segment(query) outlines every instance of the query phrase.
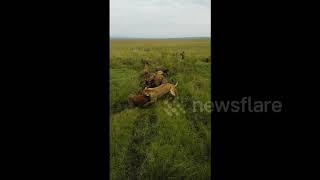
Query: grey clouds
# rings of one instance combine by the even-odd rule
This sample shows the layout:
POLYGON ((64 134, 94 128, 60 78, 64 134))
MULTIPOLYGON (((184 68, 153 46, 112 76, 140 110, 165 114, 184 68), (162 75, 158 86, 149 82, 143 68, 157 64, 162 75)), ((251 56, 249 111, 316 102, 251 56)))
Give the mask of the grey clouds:
POLYGON ((211 32, 210 28, 211 18, 211 4, 210 0, 110 0, 110 37, 129 37, 152 38, 163 38, 186 37, 209 37, 211 32))

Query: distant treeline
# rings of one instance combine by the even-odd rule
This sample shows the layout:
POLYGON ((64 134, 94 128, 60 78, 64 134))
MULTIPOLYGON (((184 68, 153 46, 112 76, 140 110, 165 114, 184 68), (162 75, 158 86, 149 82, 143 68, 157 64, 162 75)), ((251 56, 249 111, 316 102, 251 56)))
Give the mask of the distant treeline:
POLYGON ((174 39, 172 40, 179 39, 211 39, 211 37, 185 37, 169 38, 145 38, 129 37, 110 37, 111 40, 129 40, 131 39, 136 40, 143 39, 141 40, 146 40, 151 39, 149 40, 162 39, 174 39))

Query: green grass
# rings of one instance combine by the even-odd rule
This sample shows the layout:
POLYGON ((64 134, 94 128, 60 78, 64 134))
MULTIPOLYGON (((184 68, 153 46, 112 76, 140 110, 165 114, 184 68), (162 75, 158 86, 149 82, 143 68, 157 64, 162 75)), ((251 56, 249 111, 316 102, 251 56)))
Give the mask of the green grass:
POLYGON ((110 111, 111 115, 110 130, 110 141, 111 145, 110 160, 111 179, 115 180, 130 179, 190 179, 201 180, 210 179, 211 175, 210 167, 211 161, 211 119, 210 112, 193 112, 193 102, 196 101, 206 102, 211 100, 210 91, 211 85, 210 83, 211 65, 202 61, 210 55, 210 39, 205 39, 179 40, 175 39, 173 40, 114 40, 110 42, 111 46, 110 68, 110 111), (143 68, 141 59, 149 59, 153 70, 158 65, 169 68, 169 75, 168 80, 172 83, 180 82, 177 88, 177 97, 174 101, 168 98, 162 98, 148 108, 141 108, 127 109, 127 98, 129 94, 134 94, 143 87, 139 87, 139 78, 143 68), (167 114, 165 110, 169 107, 166 103, 170 104, 175 107, 178 103, 186 113, 179 112, 179 114, 167 114), (176 52, 181 52, 185 50, 185 59, 181 61, 175 55, 176 52), (146 47, 150 51, 144 51, 146 47))

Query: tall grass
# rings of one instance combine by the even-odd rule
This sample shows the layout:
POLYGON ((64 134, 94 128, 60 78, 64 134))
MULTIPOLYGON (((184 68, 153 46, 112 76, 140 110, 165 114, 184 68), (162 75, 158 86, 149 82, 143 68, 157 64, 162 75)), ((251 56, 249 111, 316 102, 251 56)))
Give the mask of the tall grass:
POLYGON ((210 55, 210 40, 200 40, 119 40, 111 41, 110 58, 110 101, 111 123, 110 136, 111 148, 110 159, 111 179, 187 179, 210 179, 211 175, 210 167, 211 161, 211 119, 210 112, 192 112, 193 108, 192 106, 194 101, 199 101, 203 102, 210 101, 210 91, 211 87, 210 80, 211 65, 203 60, 210 55), (139 87, 139 78, 143 68, 141 59, 149 59, 153 71, 158 66, 169 68, 169 82, 174 83, 179 82, 176 101, 185 111, 185 113, 169 115, 164 110, 169 107, 165 104, 166 98, 160 99, 150 107, 146 108, 140 108, 128 109, 126 105, 128 94, 135 93, 142 87, 139 87), (185 59, 175 55, 185 50, 185 59))

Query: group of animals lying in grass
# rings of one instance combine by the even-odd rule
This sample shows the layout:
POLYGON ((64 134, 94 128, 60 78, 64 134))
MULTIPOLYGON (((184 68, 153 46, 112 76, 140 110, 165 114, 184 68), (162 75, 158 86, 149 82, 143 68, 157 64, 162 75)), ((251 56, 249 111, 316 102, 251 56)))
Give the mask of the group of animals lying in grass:
POLYGON ((178 81, 175 85, 170 83, 166 78, 167 73, 168 69, 163 68, 159 67, 156 68, 156 72, 150 72, 150 65, 148 61, 144 61, 142 60, 144 67, 142 75, 142 81, 143 81, 142 85, 143 90, 138 93, 139 94, 133 95, 132 94, 128 96, 128 103, 130 108, 135 106, 142 107, 146 107, 156 102, 158 98, 160 98, 166 94, 170 94, 174 97, 175 97, 177 92, 176 87, 177 89, 178 81))

